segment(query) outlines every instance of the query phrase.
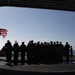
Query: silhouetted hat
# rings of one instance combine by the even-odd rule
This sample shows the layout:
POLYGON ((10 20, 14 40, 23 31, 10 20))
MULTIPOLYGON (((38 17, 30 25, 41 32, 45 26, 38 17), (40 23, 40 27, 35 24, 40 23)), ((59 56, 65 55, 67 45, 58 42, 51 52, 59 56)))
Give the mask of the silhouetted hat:
POLYGON ((7 40, 7 42, 10 42, 10 40, 7 40))
POLYGON ((24 44, 24 42, 21 43, 24 44))
POLYGON ((15 43, 18 43, 16 40, 15 43))

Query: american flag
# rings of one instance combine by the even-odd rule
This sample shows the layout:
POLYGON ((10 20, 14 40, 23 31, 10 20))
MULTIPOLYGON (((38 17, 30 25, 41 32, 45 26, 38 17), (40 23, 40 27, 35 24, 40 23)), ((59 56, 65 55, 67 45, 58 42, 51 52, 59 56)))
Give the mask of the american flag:
POLYGON ((0 28, 0 36, 3 36, 4 39, 7 35, 8 30, 0 28))

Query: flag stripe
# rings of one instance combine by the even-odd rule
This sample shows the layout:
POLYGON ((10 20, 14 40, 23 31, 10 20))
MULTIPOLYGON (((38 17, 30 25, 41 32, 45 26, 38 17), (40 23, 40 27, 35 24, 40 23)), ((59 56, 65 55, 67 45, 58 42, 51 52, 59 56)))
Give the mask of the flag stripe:
POLYGON ((7 32, 9 32, 5 29, 1 29, 0 27, 0 36, 3 36, 4 39, 7 35, 7 32))

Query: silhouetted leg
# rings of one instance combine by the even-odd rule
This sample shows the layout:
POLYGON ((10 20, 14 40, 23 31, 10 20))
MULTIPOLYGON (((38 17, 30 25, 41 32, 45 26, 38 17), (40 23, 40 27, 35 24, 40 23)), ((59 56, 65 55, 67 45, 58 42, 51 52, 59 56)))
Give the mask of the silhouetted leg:
POLYGON ((24 65, 25 61, 25 56, 23 54, 21 57, 21 65, 24 65))

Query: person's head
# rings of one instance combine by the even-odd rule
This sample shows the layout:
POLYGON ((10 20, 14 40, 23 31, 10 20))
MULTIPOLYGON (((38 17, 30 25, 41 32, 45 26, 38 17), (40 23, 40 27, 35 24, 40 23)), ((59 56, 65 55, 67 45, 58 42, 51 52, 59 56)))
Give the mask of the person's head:
POLYGON ((36 42, 39 44, 40 44, 40 41, 36 42))
POLYGON ((24 45, 24 42, 21 43, 24 45))
POLYGON ((54 42, 54 46, 56 43, 57 42, 54 42))
POLYGON ((16 41, 14 42, 18 44, 18 42, 16 41))
POLYGON ((53 44, 53 41, 50 41, 50 44, 53 44))
POLYGON ((44 42, 44 46, 45 45, 48 43, 44 42))
POLYGON ((32 41, 28 41, 31 43, 33 43, 33 40, 30 40, 32 41))
POLYGON ((59 43, 62 44, 62 42, 59 43))
POLYGON ((71 46, 70 46, 71 48, 73 47, 71 46))
POLYGON ((58 43, 60 42, 56 41, 57 44, 60 44, 58 43))
POLYGON ((11 40, 7 40, 7 43, 11 42, 9 41, 11 40))
POLYGON ((68 44, 68 42, 65 43, 68 44))

